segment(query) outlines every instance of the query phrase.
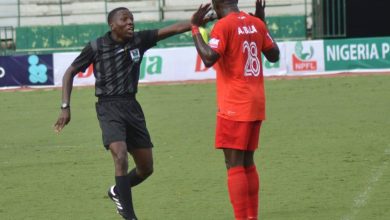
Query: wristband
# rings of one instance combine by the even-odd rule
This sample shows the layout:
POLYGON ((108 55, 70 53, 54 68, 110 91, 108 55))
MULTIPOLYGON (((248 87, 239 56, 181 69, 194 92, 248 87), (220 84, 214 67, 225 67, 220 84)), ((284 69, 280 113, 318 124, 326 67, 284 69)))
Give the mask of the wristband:
POLYGON ((62 110, 67 109, 71 108, 69 107, 71 106, 67 103, 62 103, 61 108, 62 110))
POLYGON ((200 34, 199 27, 194 25, 193 24, 191 28, 192 30, 192 36, 194 36, 198 34, 200 34))

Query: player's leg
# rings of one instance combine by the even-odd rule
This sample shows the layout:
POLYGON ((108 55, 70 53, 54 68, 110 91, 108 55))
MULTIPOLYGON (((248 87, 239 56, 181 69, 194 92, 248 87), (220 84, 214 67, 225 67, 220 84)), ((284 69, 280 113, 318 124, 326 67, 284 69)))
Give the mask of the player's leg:
POLYGON ((247 219, 248 184, 245 172, 244 163, 244 153, 247 147, 248 141, 247 137, 249 128, 247 122, 241 122, 228 120, 217 116, 215 145, 217 149, 223 149, 227 168, 227 178, 229 195, 236 219, 247 219))
POLYGON ((132 196, 129 180, 127 176, 128 166, 127 145, 123 140, 118 142, 114 142, 109 145, 110 150, 114 161, 115 169, 115 177, 116 187, 112 190, 116 190, 115 194, 119 195, 120 205, 117 204, 118 210, 123 217, 127 219, 136 219, 132 201, 132 196), (121 214, 121 207, 124 212, 121 214))
POLYGON ((237 220, 247 220, 248 183, 245 171, 244 164, 244 151, 240 150, 233 149, 229 149, 225 148, 223 150, 225 158, 225 161, 227 169, 227 181, 230 200, 233 207, 235 218, 237 220))
POLYGON ((226 167, 228 170, 235 167, 243 167, 244 165, 244 161, 245 151, 241 150, 225 148, 223 150, 225 159, 225 163, 226 167))
POLYGON ((248 143, 248 151, 245 152, 244 158, 244 162, 245 172, 247 177, 248 183, 248 197, 247 208, 248 206, 247 212, 249 220, 257 220, 258 216, 259 199, 259 195, 260 181, 259 176, 254 160, 254 151, 258 148, 259 138, 260 133, 261 121, 251 122, 251 132, 248 143))
POLYGON ((258 210, 259 192, 260 182, 259 177, 253 157, 254 157, 254 151, 247 151, 245 152, 244 161, 245 173, 247 178, 248 184, 248 192, 247 211, 248 219, 251 220, 257 220, 258 216, 258 210))
POLYGON ((133 149, 129 151, 133 157, 136 167, 130 171, 128 175, 129 183, 130 181, 130 186, 133 187, 141 183, 153 173, 153 159, 152 148, 141 148, 137 149, 133 149))

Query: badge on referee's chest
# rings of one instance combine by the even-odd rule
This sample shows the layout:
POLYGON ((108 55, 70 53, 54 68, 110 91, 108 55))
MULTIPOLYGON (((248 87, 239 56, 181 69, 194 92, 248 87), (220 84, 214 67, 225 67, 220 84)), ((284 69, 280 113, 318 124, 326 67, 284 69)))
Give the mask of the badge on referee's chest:
POLYGON ((130 55, 133 62, 139 62, 141 57, 140 54, 139 49, 133 49, 135 50, 130 50, 130 55))

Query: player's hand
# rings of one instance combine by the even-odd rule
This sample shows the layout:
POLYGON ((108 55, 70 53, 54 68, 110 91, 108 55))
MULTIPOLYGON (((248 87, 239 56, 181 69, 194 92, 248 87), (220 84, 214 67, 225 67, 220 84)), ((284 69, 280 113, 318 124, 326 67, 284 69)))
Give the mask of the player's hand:
POLYGON ((70 112, 70 108, 66 108, 68 109, 61 109, 61 112, 57 120, 57 121, 54 126, 54 131, 57 133, 61 132, 61 131, 65 126, 66 125, 70 122, 71 116, 70 112))
POLYGON ((260 19, 264 22, 265 22, 265 14, 266 0, 256 0, 256 7, 255 14, 250 14, 252 15, 259 18, 260 19))
POLYGON ((195 26, 201 26, 205 24, 209 21, 210 21, 210 16, 205 16, 212 10, 211 3, 206 3, 208 4, 201 4, 197 11, 194 13, 191 19, 191 24, 195 26))

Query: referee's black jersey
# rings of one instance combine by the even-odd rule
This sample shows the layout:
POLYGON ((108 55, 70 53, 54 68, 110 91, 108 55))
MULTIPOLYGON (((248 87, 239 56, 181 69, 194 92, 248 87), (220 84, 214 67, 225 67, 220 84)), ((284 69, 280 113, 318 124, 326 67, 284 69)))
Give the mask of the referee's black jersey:
POLYGON ((147 30, 145 31, 135 32, 132 39, 126 43, 119 43, 114 41, 111 36, 111 32, 108 32, 103 36, 95 40, 88 43, 77 58, 73 61, 72 66, 78 71, 84 72, 92 62, 94 66, 95 84, 95 94, 97 97, 110 96, 120 96, 132 94, 136 94, 137 90, 140 72, 140 65, 145 51, 157 44, 157 30, 147 30))

